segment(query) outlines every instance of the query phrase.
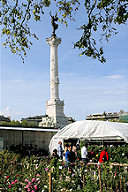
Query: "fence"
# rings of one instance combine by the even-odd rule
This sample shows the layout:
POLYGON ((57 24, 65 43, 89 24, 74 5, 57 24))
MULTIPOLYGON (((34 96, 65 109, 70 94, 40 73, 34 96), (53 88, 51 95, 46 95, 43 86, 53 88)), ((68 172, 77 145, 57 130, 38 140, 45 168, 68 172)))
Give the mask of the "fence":
POLYGON ((61 176, 64 180, 65 181, 61 180, 60 182, 59 178, 57 178, 56 174, 51 171, 49 173, 49 192, 56 191, 57 187, 58 182, 61 187, 61 191, 63 192, 64 191, 87 191, 92 192, 90 191, 110 192, 127 192, 128 190, 128 171, 127 173, 128 164, 126 164, 112 163, 108 165, 104 164, 92 163, 88 163, 85 168, 83 167, 80 168, 82 168, 81 172, 79 171, 80 167, 79 168, 78 166, 76 171, 76 167, 75 167, 72 166, 67 169, 67 172, 62 173, 62 171, 60 169, 59 177, 61 176), (69 184, 67 188, 61 183, 66 182, 66 180, 68 180, 70 184, 73 180, 72 186, 69 184), (79 181, 78 183, 74 181, 74 174, 76 174, 76 176, 79 181), (70 174, 69 175, 69 170, 72 173, 70 174), (63 174, 65 174, 66 173, 65 177, 63 174), (55 188, 53 187, 56 186, 55 188), (70 169, 71 167, 71 171, 70 169), (56 176, 56 180, 55 178, 56 176))

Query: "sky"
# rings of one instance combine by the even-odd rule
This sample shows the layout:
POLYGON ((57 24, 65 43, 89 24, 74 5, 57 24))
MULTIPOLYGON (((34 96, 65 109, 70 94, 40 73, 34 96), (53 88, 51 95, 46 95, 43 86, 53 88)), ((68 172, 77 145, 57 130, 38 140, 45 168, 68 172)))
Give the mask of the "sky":
MULTIPOLYGON (((118 28, 118 34, 111 37, 109 43, 103 42, 105 55, 107 62, 103 64, 86 56, 79 56, 80 52, 79 50, 73 48, 73 42, 75 42, 79 39, 81 32, 76 30, 86 20, 84 10, 81 10, 81 14, 76 15, 77 22, 69 21, 68 27, 66 27, 60 23, 55 35, 63 40, 62 41, 58 48, 59 82, 60 80, 59 89, 59 94, 60 100, 64 100, 64 114, 77 120, 82 120, 86 119, 86 116, 94 113, 113 112, 118 112, 121 110, 128 111, 128 39, 127 26, 123 25, 118 28)), ((49 15, 49 10, 46 10, 46 13, 43 17, 41 22, 31 22, 31 28, 33 32, 35 32, 40 39, 39 41, 33 40, 32 39, 33 45, 29 51, 24 63, 19 56, 12 54, 8 48, 5 49, 1 44, 0 49, 0 66, 1 70, 0 97, 0 114, 11 117, 11 119, 20 120, 23 118, 38 115, 44 115, 46 112, 46 103, 50 98, 50 89, 49 85, 50 73, 50 50, 49 46, 46 42, 46 38, 50 37, 52 32, 51 19, 49 15)), ((52 14, 56 11, 52 10, 52 14)), ((2 45, 2 37, 0 42, 2 45)), ((98 37, 97 33, 96 37, 98 37)))

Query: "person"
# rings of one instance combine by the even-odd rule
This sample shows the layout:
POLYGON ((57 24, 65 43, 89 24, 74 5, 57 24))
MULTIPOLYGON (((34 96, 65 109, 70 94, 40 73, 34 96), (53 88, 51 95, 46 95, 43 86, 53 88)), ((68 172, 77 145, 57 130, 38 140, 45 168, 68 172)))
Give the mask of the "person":
POLYGON ((60 141, 57 143, 59 144, 57 150, 58 154, 60 159, 63 160, 63 153, 62 142, 60 141))
POLYGON ((57 153, 57 149, 54 149, 53 152, 52 157, 54 157, 58 159, 59 159, 59 155, 57 153))
POLYGON ((76 158, 77 157, 76 144, 73 144, 72 146, 72 150, 75 154, 76 158))
POLYGON ((67 142, 65 145, 64 152, 64 156, 67 151, 69 147, 69 144, 67 142))
POLYGON ((76 155, 77 159, 81 159, 81 155, 80 146, 79 144, 76 144, 76 155))
POLYGON ((72 151, 75 152, 76 152, 76 145, 74 143, 72 146, 72 151))
POLYGON ((101 163, 105 162, 109 160, 108 151, 107 153, 107 149, 106 146, 102 152, 101 150, 99 161, 101 163))
POLYGON ((80 145, 78 144, 76 144, 76 151, 79 151, 80 149, 80 145))
POLYGON ((56 167, 58 159, 59 159, 59 155, 57 153, 57 149, 54 149, 52 154, 51 159, 53 162, 52 161, 53 165, 54 166, 56 167))
POLYGON ((88 157, 87 144, 85 143, 83 147, 81 149, 81 156, 82 162, 83 160, 86 164, 88 161, 88 157))
POLYGON ((72 147, 71 144, 68 148, 67 152, 65 153, 66 165, 68 165, 74 163, 76 159, 75 152, 72 151, 72 147))

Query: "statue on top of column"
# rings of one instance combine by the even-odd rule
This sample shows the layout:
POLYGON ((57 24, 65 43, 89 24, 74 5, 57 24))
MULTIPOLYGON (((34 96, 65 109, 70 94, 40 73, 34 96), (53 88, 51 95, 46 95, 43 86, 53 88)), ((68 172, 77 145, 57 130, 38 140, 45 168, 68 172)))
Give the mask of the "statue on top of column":
POLYGON ((55 21, 58 21, 57 12, 55 16, 53 15, 52 17, 51 12, 50 10, 51 22, 53 29, 52 37, 53 35, 55 37, 56 36, 55 31, 58 27, 58 24, 55 23, 55 21))

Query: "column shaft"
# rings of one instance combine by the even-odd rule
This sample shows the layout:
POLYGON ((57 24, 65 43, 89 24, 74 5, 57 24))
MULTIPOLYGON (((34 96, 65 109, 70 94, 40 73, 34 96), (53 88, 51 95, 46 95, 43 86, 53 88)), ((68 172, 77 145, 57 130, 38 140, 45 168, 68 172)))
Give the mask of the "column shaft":
POLYGON ((57 50, 57 46, 55 45, 51 45, 50 48, 50 98, 53 99, 59 99, 59 84, 58 69, 58 63, 57 50))
POLYGON ((58 68, 58 54, 57 50, 58 46, 61 42, 61 39, 60 38, 52 37, 51 38, 47 38, 47 43, 49 44, 50 48, 50 99, 59 99, 59 83, 58 68))

